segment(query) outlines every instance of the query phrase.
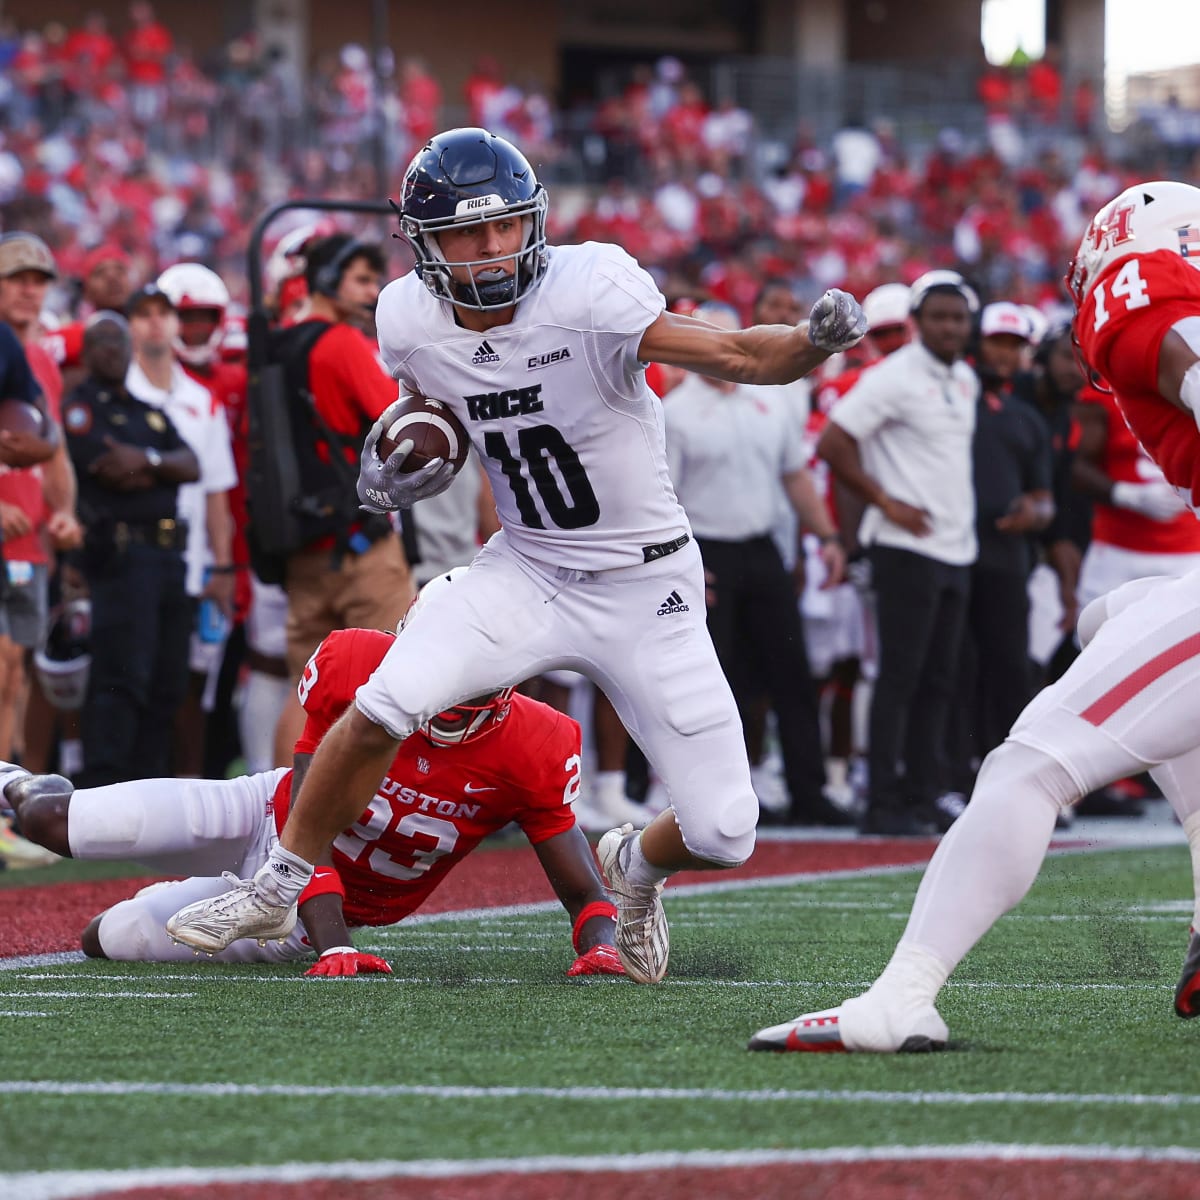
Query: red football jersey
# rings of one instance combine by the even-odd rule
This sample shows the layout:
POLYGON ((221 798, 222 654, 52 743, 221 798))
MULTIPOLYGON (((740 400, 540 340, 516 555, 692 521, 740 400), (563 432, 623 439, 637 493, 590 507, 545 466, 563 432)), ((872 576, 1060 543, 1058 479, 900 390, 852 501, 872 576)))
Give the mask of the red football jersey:
MULTIPOLYGON (((1096 541, 1143 553, 1158 554, 1200 553, 1200 523, 1191 512, 1183 511, 1169 521, 1158 521, 1134 511, 1109 504, 1096 503, 1093 508, 1092 538, 1096 541)), ((1083 387, 1078 398, 1080 403, 1096 405, 1104 411, 1107 424, 1107 434, 1101 468, 1113 481, 1143 483, 1163 479, 1162 473, 1136 439, 1126 423, 1115 396, 1090 387, 1083 387)))
MULTIPOLYGON (((452 869, 488 835, 515 821, 534 845, 573 828, 575 820, 571 805, 579 789, 581 736, 577 722, 541 703, 514 694, 507 715, 480 739, 455 746, 438 745, 419 732, 404 741, 372 801, 357 823, 342 832, 333 842, 333 861, 345 886, 344 917, 350 926, 393 924, 417 909, 452 869)), ((311 754, 386 654, 394 635, 373 630, 351 629, 330 633, 309 661, 297 690, 308 717, 295 752, 311 754)), ((277 828, 282 829, 291 800, 291 772, 277 787, 273 804, 277 828)))
POLYGON ((1075 326, 1085 359, 1113 390, 1124 421, 1171 485, 1181 490, 1194 509, 1200 504, 1200 431, 1192 414, 1162 399, 1157 390, 1158 360, 1162 340, 1170 329, 1183 318, 1200 315, 1200 271, 1177 254, 1165 250, 1118 259, 1101 275, 1076 316, 1075 326))

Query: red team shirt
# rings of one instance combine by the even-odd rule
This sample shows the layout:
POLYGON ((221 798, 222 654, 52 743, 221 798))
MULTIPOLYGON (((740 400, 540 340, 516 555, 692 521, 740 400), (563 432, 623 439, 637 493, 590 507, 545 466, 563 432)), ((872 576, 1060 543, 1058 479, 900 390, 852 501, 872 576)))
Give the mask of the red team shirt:
POLYGON ((1200 507, 1200 432, 1193 414, 1163 400, 1157 389, 1159 351, 1165 334, 1182 318, 1195 316, 1200 309, 1200 271, 1169 249, 1116 260, 1098 279, 1077 315, 1075 327, 1085 359, 1111 387, 1126 424, 1171 485, 1178 488, 1194 509, 1200 507))
MULTIPOLYGON (((1149 554, 1200 553, 1200 523, 1190 511, 1182 511, 1169 521, 1152 520, 1138 513, 1109 504, 1096 504, 1093 516, 1093 538, 1099 542, 1149 554)), ((1117 399, 1113 394, 1084 386, 1078 397, 1080 403, 1094 405, 1104 411, 1107 424, 1107 433, 1101 469, 1114 481, 1140 484, 1162 478, 1162 473, 1150 458, 1128 426, 1117 399)))
MULTIPOLYGON (((507 716, 478 740, 454 747, 439 746, 418 732, 402 743, 372 802, 358 822, 341 833, 333 842, 333 862, 347 890, 342 909, 349 926, 392 925, 419 908, 455 865, 490 834, 515 821, 534 846, 572 828, 576 822, 570 804, 578 792, 581 730, 573 719, 529 698, 514 694, 507 716)), ((298 690, 308 718, 295 753, 311 754, 331 726, 354 701, 355 693, 380 663, 394 639, 390 633, 351 628, 329 634, 308 663, 298 690)), ((275 824, 281 832, 291 803, 291 771, 279 783, 273 799, 275 824)))

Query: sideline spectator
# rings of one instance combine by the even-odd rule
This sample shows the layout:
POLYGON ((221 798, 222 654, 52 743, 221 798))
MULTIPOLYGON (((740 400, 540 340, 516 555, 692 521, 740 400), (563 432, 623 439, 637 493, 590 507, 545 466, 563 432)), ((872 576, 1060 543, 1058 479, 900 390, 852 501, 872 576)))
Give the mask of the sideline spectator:
POLYGON ((8 589, 3 601, 7 616, 7 634, 0 642, 12 639, 5 659, 9 668, 0 689, 4 714, 0 724, 0 745, 12 750, 15 730, 4 723, 16 717, 19 697, 25 695, 24 735, 21 739, 22 757, 37 766, 48 767, 57 717, 30 668, 33 651, 42 645, 46 632, 54 552, 75 549, 83 534, 75 514, 76 482, 61 430, 62 376, 40 340, 44 332, 39 319, 50 287, 57 276, 57 265, 47 245, 35 234, 16 232, 0 237, 0 316, 18 336, 45 401, 46 415, 53 424, 55 447, 49 459, 26 469, 0 468, 0 501, 18 506, 30 523, 29 531, 19 537, 7 520, 4 529, 8 589))
MULTIPOLYGON (((765 692, 774 710, 790 802, 784 814, 764 810, 761 818, 805 824, 846 824, 850 819, 823 796, 825 781, 816 692, 809 668, 797 604, 797 579, 785 567, 771 533, 784 495, 802 527, 811 529, 820 540, 827 586, 840 582, 845 562, 838 535, 806 469, 806 456, 799 423, 776 388, 739 385, 691 373, 672 394, 665 408, 667 456, 672 482, 693 530, 704 564, 708 626, 721 663, 741 710, 765 692), (741 481, 733 494, 729 480, 741 481)), ((725 304, 703 303, 693 316, 721 329, 739 329, 738 315, 725 304)))
POLYGON ((983 307, 975 372, 981 381, 972 453, 978 554, 971 568, 966 627, 958 676, 958 695, 951 724, 956 751, 948 792, 937 798, 933 816, 943 832, 961 813, 983 757, 1000 744, 1034 692, 1029 657, 1028 579, 1033 567, 1034 544, 1028 535, 1044 531, 1053 517, 1049 431, 1035 409, 1015 398, 1014 387, 1029 349, 1032 327, 1022 308, 1009 302, 996 302, 983 307))
MULTIPOLYGON (((317 414, 342 444, 333 448, 317 420, 299 433, 310 440, 302 460, 311 470, 313 479, 305 481, 305 494, 343 493, 352 487, 332 465, 331 455, 341 454, 353 475, 365 433, 398 393, 397 385, 381 368, 374 345, 357 325, 373 311, 380 289, 385 259, 377 246, 337 233, 308 247, 305 272, 310 298, 307 320, 276 333, 276 355, 289 366, 289 375, 305 381, 317 414)), ((339 513, 303 548, 289 557, 284 584, 288 599, 287 655, 290 678, 296 682, 319 643, 333 630, 347 627, 390 628, 414 596, 413 580, 400 540, 388 518, 363 516, 349 495, 349 517, 339 513)), ((286 762, 304 716, 294 701, 284 710, 276 737, 276 762, 286 762)))
POLYGON ((78 561, 90 593, 92 622, 91 663, 83 717, 84 766, 78 777, 82 787, 166 775, 169 741, 162 736, 185 693, 191 610, 185 583, 186 530, 177 518, 178 486, 199 479, 198 460, 164 413, 134 398, 124 386, 133 351, 128 322, 118 314, 102 312, 92 316, 84 332, 83 359, 87 378, 64 400, 63 425, 79 484, 79 511, 87 530, 78 561))
POLYGON ((976 556, 971 456, 979 382, 963 359, 979 300, 957 272, 939 270, 926 274, 913 283, 910 305, 919 338, 869 369, 832 412, 817 449, 843 484, 869 503, 859 535, 868 552, 877 607, 880 664, 871 707, 868 804, 862 832, 900 837, 932 833, 931 806, 946 787, 945 733, 966 612, 970 565, 976 556))
POLYGON ((237 482, 228 426, 222 408, 207 387, 190 376, 175 357, 180 337, 180 316, 170 295, 156 284, 147 284, 130 298, 127 311, 134 352, 125 385, 135 398, 167 415, 186 445, 195 453, 200 469, 199 480, 179 488, 178 517, 186 526, 186 589, 194 610, 188 657, 189 677, 187 693, 177 713, 173 741, 173 773, 184 778, 203 775, 204 749, 203 695, 218 666, 233 611, 234 569, 232 558, 233 526, 228 494, 237 482), (211 601, 223 619, 210 627, 205 620, 205 601, 211 601))

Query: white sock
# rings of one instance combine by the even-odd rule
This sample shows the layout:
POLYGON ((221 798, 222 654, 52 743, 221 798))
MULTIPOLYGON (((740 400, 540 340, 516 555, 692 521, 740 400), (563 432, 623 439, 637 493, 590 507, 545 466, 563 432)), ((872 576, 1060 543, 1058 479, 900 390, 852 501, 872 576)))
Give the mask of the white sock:
POLYGON ((593 777, 592 786, 596 806, 601 810, 619 807, 626 798, 626 776, 624 771, 597 771, 593 777))
POLYGON ((642 837, 640 833, 628 839, 623 847, 625 861, 623 865, 626 877, 632 883, 648 886, 653 886, 665 880, 676 872, 671 869, 664 869, 650 863, 645 857, 642 851, 642 837))
POLYGON ((290 681, 257 671, 250 671, 243 689, 238 717, 238 725, 248 774, 254 774, 268 770, 274 766, 274 736, 280 713, 292 689, 290 681))
POLYGON ((915 948, 932 957, 949 974, 992 925, 1023 898, 1035 880, 1051 841, 1059 806, 1078 799, 1079 791, 1063 767, 1048 756, 1017 743, 1007 742, 987 758, 967 809, 940 843, 922 879, 897 956, 897 967, 911 960, 899 951, 915 948))
POLYGON ((65 738, 60 741, 59 752, 59 763, 60 773, 68 778, 72 778, 82 771, 84 765, 82 740, 78 738, 65 738))
POLYGON ((277 843, 270 852, 267 862, 254 876, 256 888, 263 896, 275 904, 288 905, 293 904, 315 873, 313 866, 277 843))
POLYGON ((1200 793, 1194 785, 1195 772, 1200 769, 1200 748, 1151 769, 1152 777, 1168 800, 1183 829, 1189 844, 1192 865, 1194 896, 1193 928, 1200 931, 1200 793))
POLYGON ((953 969, 932 953, 901 940, 888 964, 870 990, 901 1001, 916 1004, 934 1004, 937 996, 953 969))

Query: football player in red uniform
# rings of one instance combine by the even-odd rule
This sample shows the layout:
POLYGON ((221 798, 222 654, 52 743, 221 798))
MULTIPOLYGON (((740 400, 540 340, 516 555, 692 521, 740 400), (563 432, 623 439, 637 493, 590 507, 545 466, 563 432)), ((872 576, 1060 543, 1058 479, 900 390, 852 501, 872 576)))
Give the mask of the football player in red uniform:
MULTIPOLYGON (((934 1004, 951 971, 997 920, 1024 897, 1041 867, 1059 812, 1093 790, 1149 768, 1180 821, 1191 848, 1196 890, 1200 894, 1200 790, 1194 785, 1200 766, 1200 570, 1181 577, 1136 580, 1094 600, 1079 617, 1079 636, 1086 649, 1062 678, 1039 694, 1021 714, 1005 742, 985 759, 970 803, 939 846, 922 880, 905 933, 884 972, 868 991, 832 1009, 807 1014, 756 1033, 749 1044, 755 1050, 892 1052, 944 1047, 949 1033, 934 1004)), ((1200 201, 1200 189, 1172 182, 1150 182, 1129 189, 1099 211, 1083 238, 1066 280, 1076 305, 1075 332, 1087 363, 1111 389, 1130 429, 1190 509, 1200 509, 1200 201)), ((1200 918, 1197 911, 1174 1007, 1180 1018, 1200 1017, 1200 918)))
MULTIPOLYGON (((394 924, 418 909, 452 869, 487 836, 514 822, 522 828, 573 923, 572 936, 577 956, 567 974, 623 974, 612 944, 616 912, 602 885, 592 853, 571 812, 580 780, 580 729, 573 719, 506 689, 440 713, 402 744, 363 816, 340 834, 299 900, 300 925, 278 940, 210 941, 212 957, 222 962, 285 962, 318 954, 309 975, 345 975, 391 971, 386 961, 353 948, 349 929, 394 924)), ((297 689, 308 720, 295 749, 295 767, 229 780, 168 779, 139 781, 76 791, 60 776, 32 776, 5 763, 0 769, 0 785, 26 836, 61 854, 84 859, 133 859, 163 871, 192 873, 179 883, 153 885, 95 917, 83 933, 82 947, 89 956, 140 961, 188 961, 196 951, 173 940, 164 925, 180 905, 222 895, 237 878, 265 862, 320 740, 387 652, 394 635, 352 628, 329 635, 311 658, 297 689)), ((423 590, 436 593, 444 575, 423 590)))

